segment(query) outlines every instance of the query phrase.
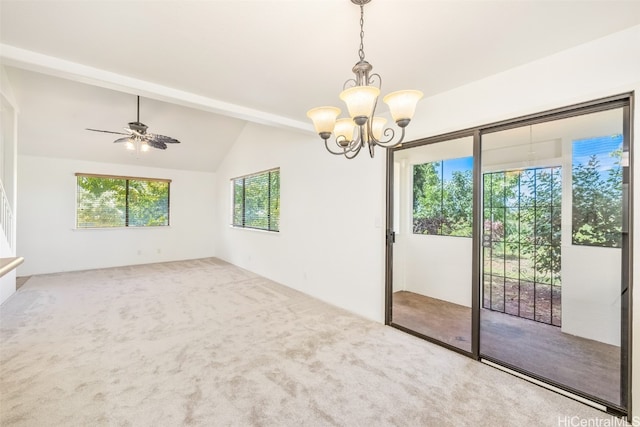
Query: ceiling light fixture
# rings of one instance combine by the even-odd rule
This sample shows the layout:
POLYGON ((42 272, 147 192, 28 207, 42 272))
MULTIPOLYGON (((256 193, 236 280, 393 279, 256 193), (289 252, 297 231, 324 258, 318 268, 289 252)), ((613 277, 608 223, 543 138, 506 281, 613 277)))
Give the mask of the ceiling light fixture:
POLYGON ((113 143, 124 143, 127 150, 139 152, 147 152, 151 147, 164 150, 167 148, 167 144, 175 144, 181 142, 174 138, 162 135, 147 132, 148 127, 144 124, 140 122, 140 97, 137 95, 137 120, 134 122, 129 122, 128 127, 124 128, 127 133, 106 130, 87 128, 86 130, 97 132, 121 135, 125 135, 125 137, 116 139, 113 143))
POLYGON ((343 155, 349 159, 355 158, 366 143, 371 157, 374 158, 374 149, 376 145, 387 148, 391 148, 401 144, 405 136, 405 129, 414 115, 417 102, 422 98, 423 93, 417 90, 404 90, 391 93, 385 96, 383 100, 389 107, 392 118, 401 130, 400 138, 394 142, 395 132, 392 128, 384 128, 387 119, 374 116, 381 87, 381 78, 379 74, 370 74, 373 67, 365 59, 363 40, 364 36, 364 5, 372 0, 350 0, 360 7, 360 31, 359 60, 352 69, 356 78, 347 80, 339 97, 346 103, 350 118, 337 119, 341 112, 339 108, 327 106, 312 109, 307 112, 307 116, 313 121, 315 129, 324 141, 326 149, 331 153, 337 155, 343 155), (330 148, 328 141, 332 133, 335 135, 336 150, 330 148))

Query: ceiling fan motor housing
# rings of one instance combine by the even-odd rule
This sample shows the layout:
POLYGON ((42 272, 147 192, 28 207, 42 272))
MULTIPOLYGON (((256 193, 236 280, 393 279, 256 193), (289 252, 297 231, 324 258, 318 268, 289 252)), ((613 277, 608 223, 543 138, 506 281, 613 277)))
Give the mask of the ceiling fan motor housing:
POLYGON ((145 134, 148 127, 144 124, 140 122, 129 122, 129 128, 139 133, 140 134, 145 134))

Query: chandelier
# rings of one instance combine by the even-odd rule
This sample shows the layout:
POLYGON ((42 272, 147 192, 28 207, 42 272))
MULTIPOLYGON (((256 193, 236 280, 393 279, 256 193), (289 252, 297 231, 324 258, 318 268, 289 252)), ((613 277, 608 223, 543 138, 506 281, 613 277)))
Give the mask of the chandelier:
POLYGON ((395 147, 403 142, 405 135, 405 129, 414 115, 417 102, 422 98, 423 94, 417 90, 405 90, 393 92, 385 96, 382 100, 388 105, 391 116, 401 131, 399 139, 394 141, 396 131, 391 128, 385 128, 386 119, 375 116, 376 108, 381 86, 381 78, 379 74, 371 74, 372 65, 365 60, 364 47, 364 5, 372 0, 350 0, 360 7, 360 31, 359 60, 352 69, 356 78, 347 80, 339 97, 346 103, 350 118, 338 118, 341 112, 340 108, 328 106, 315 108, 308 111, 307 115, 313 122, 316 131, 324 141, 326 149, 331 153, 337 155, 343 155, 349 159, 355 158, 363 147, 367 145, 370 156, 374 158, 374 149, 376 145, 387 148, 395 147), (335 138, 330 147, 328 141, 333 133, 335 138))

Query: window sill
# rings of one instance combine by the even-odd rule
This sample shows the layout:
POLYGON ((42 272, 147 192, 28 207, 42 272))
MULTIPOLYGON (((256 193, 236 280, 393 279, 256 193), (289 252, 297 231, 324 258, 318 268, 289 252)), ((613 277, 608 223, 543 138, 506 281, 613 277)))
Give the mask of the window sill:
POLYGON ((240 227, 232 225, 229 225, 229 228, 237 230, 244 230, 254 232, 264 233, 272 235, 279 235, 280 231, 274 231, 255 228, 247 227, 240 227))
POLYGON ((171 228, 170 224, 169 226, 154 226, 132 227, 85 227, 79 228, 81 227, 76 227, 72 228, 72 231, 100 231, 121 230, 144 229, 166 229, 171 228))

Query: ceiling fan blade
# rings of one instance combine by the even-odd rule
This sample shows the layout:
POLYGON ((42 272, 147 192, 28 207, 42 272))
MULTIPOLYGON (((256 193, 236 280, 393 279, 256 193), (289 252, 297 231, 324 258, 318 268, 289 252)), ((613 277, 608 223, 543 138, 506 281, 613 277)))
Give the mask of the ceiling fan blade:
POLYGON ((123 135, 127 135, 127 133, 118 132, 103 130, 89 128, 85 128, 85 130, 93 131, 98 132, 106 133, 123 135))
POLYGON ((158 149, 166 150, 167 148, 166 144, 164 142, 155 140, 153 139, 145 139, 148 145, 158 149))
POLYGON ((162 141, 164 143, 180 143, 180 141, 174 138, 162 135, 154 134, 146 134, 146 136, 156 140, 158 141, 162 141))
POLYGON ((131 141, 131 138, 127 136, 128 137, 119 138, 112 142, 117 143, 127 142, 131 141))

